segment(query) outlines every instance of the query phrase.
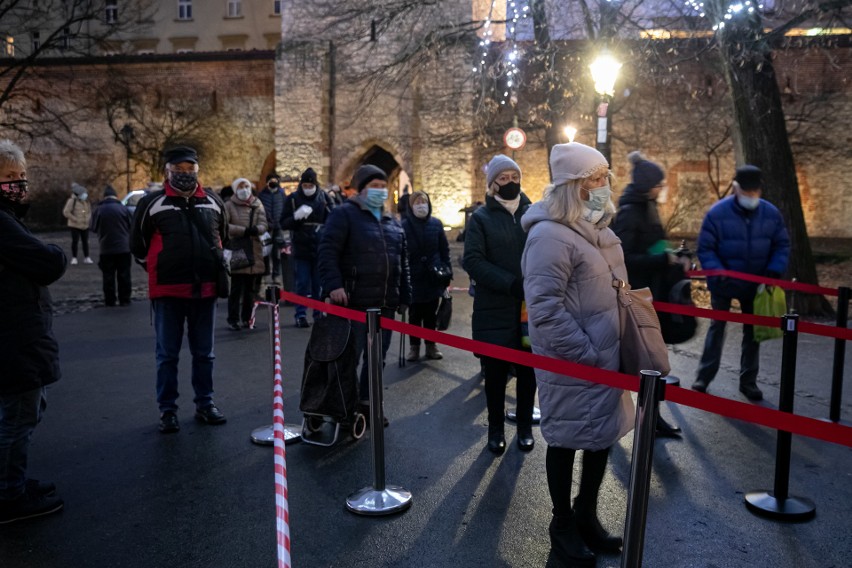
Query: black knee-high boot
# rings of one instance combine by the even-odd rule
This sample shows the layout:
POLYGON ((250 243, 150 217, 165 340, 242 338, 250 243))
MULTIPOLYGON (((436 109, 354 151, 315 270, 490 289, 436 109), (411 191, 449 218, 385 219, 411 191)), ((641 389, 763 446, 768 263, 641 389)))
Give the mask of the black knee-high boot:
POLYGON ((574 502, 574 512, 576 519, 578 531, 587 545, 593 550, 616 551, 620 549, 623 542, 621 537, 610 535, 601 525, 597 516, 597 506, 599 491, 605 471, 610 447, 603 450, 583 452, 583 464, 579 492, 574 502))
POLYGON ((553 506, 553 518, 549 527, 549 533, 553 552, 562 563, 570 567, 590 567, 595 566, 596 560, 594 553, 587 547, 578 531, 577 524, 571 508, 571 497, 573 469, 575 450, 566 448, 560 448, 548 446, 546 456, 546 469, 548 486, 553 506))

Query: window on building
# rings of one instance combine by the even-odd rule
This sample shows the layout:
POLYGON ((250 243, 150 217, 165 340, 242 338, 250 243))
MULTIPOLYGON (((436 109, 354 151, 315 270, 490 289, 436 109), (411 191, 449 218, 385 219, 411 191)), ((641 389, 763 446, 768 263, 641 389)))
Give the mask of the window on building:
POLYGON ((40 31, 33 31, 31 35, 32 43, 32 52, 34 53, 38 51, 41 47, 40 36, 40 31))
POLYGON ((227 16, 230 18, 242 17, 242 0, 227 0, 227 16))
POLYGON ((282 0, 273 0, 273 13, 276 15, 281 15, 282 9, 282 0))
POLYGON ((70 47, 71 36, 71 32, 70 27, 64 27, 60 38, 59 49, 64 51, 70 47))
POLYGON ((4 46, 4 51, 5 55, 10 57, 14 57, 15 53, 14 44, 14 36, 6 36, 4 46))
POLYGON ((192 0, 178 0, 178 20, 192 20, 192 0))
POLYGON ((114 24, 118 22, 118 0, 106 0, 105 5, 104 22, 107 24, 114 24))

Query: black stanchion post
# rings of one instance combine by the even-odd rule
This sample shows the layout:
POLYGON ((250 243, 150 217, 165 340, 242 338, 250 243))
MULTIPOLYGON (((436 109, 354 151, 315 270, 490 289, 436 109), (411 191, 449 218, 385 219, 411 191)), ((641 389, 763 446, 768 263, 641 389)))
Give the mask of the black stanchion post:
MULTIPOLYGON (((830 405, 830 420, 833 422, 840 422, 840 413, 845 359, 846 341, 839 338, 835 339, 832 381, 830 405)), ((850 297, 850 287, 840 287, 838 290, 838 300, 836 324, 839 329, 846 329, 848 324, 848 312, 850 297)))
POLYGON ((635 424, 631 470, 628 491, 628 505, 621 568, 636 568, 641 566, 644 543, 645 525, 649 495, 651 471, 656 424, 659 414, 659 404, 664 398, 666 382, 659 372, 642 370, 640 374, 640 386, 635 424))
MULTIPOLYGON (((777 442, 774 491, 753 491, 745 494, 745 504, 750 511, 756 514, 789 521, 800 521, 812 518, 815 514, 815 504, 807 498, 789 496, 789 478, 792 436, 790 432, 779 430, 777 434, 777 442)), ((779 403, 779 411, 793 413, 795 386, 795 375, 797 355, 798 314, 787 314, 782 317, 782 325, 784 332, 782 350, 782 364, 779 403)))
POLYGON ((385 485, 384 437, 382 395, 382 341, 380 323, 381 309, 367 309, 367 361, 369 374, 370 423, 374 485, 357 491, 348 497, 346 504, 348 510, 357 514, 377 516, 400 512, 411 506, 411 493, 401 487, 385 485))
MULTIPOLYGON (((268 326, 271 349, 271 368, 273 376, 275 372, 275 308, 279 305, 280 291, 277 286, 270 286, 265 291, 265 299, 268 304, 268 326)), ((254 429, 251 433, 250 438, 252 442, 259 445, 270 446, 274 445, 274 429, 272 424, 254 429)), ((285 443, 293 443, 301 441, 300 426, 295 424, 285 424, 284 429, 284 435, 285 443)))

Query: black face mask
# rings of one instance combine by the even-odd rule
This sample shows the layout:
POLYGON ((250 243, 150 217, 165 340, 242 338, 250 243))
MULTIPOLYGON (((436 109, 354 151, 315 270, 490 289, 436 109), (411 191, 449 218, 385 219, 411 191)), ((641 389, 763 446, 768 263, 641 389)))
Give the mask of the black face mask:
POLYGON ((497 194, 503 199, 508 201, 513 200, 519 196, 521 189, 520 183, 516 182, 509 182, 503 185, 498 185, 497 194))

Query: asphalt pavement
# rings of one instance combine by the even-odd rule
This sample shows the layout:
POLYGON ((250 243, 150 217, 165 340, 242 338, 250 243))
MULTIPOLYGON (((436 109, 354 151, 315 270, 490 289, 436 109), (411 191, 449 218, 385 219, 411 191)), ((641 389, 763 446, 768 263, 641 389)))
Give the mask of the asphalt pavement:
MULTIPOLYGON (((0 566, 7 568, 217 567, 275 567, 276 538, 273 449, 250 443, 250 433, 272 421, 271 349, 266 308, 261 309, 256 330, 234 332, 226 329, 224 300, 219 303, 216 333, 215 400, 229 419, 224 426, 209 426, 193 422, 187 348, 181 361, 180 433, 160 435, 155 397, 154 335, 140 271, 134 269, 136 292, 130 308, 99 308, 99 273, 95 266, 77 265, 53 289, 61 309, 54 326, 60 343, 63 379, 49 389, 48 410, 31 443, 30 476, 55 482, 66 504, 62 513, 0 528, 0 566)), ((387 517, 361 517, 345 511, 346 497, 374 481, 370 436, 357 441, 347 437, 331 449, 300 443, 287 445, 286 457, 293 567, 559 567, 549 552, 550 503, 545 478, 545 445, 536 428, 536 448, 529 454, 518 451, 512 425, 507 423, 508 450, 496 458, 485 449, 487 431, 484 394, 477 360, 469 353, 443 347, 444 359, 397 366, 398 338, 395 334, 384 375, 386 482, 410 490, 413 504, 407 511, 387 517)), ((774 487, 776 431, 665 402, 662 414, 684 429, 682 440, 656 440, 644 552, 644 566, 682 568, 838 568, 852 566, 852 449, 796 436, 793 440, 789 494, 813 499, 817 517, 805 523, 778 522, 753 515, 743 504, 744 492, 774 487)), ((799 339, 795 413, 818 418, 827 418, 834 340, 802 334, 799 339)), ((605 527, 617 533, 624 527, 633 436, 629 434, 613 448, 598 510, 605 527)), ((299 392, 304 351, 310 330, 293 328, 292 307, 281 306, 285 420, 300 423, 299 392)), ((724 363, 710 390, 713 395, 744 401, 737 389, 740 326, 730 323, 724 363)), ((778 403, 781 341, 762 345, 760 385, 771 408, 778 403)), ((673 373, 691 385, 706 328, 704 321, 695 339, 671 350, 673 373)), ((469 338, 471 299, 463 292, 454 294, 455 312, 450 332, 469 338)), ((842 413, 847 424, 852 411, 852 387, 847 369, 842 413)), ((619 554, 599 555, 598 567, 621 566, 619 554)), ((457 285, 466 286, 465 276, 457 267, 457 285)), ((514 405, 514 381, 510 383, 509 409, 514 405)))

